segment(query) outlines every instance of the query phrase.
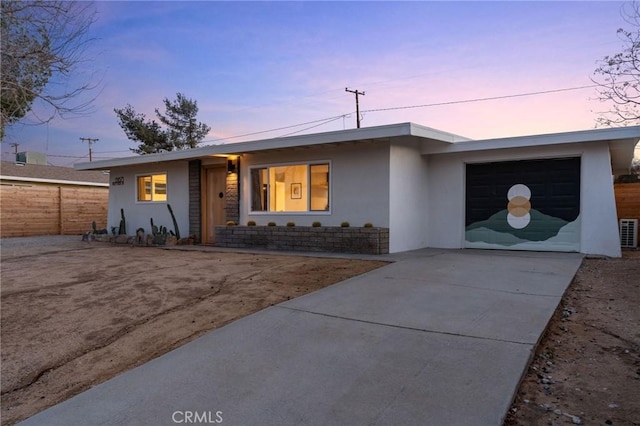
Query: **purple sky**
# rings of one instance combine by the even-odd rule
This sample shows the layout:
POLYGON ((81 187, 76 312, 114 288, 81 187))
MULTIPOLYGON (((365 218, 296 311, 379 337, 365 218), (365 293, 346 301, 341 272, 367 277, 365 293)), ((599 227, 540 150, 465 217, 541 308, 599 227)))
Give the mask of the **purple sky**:
POLYGON ((79 78, 93 78, 101 84, 92 115, 66 120, 57 119, 44 126, 31 126, 29 118, 9 128, 2 146, 3 159, 12 159, 10 143, 20 143, 19 150, 46 152, 51 164, 66 165, 88 160, 88 147, 79 137, 100 138, 94 146, 94 158, 127 157, 133 144, 119 127, 113 109, 130 105, 150 118, 166 96, 172 100, 178 91, 199 102, 199 119, 213 127, 204 143, 229 143, 297 134, 355 128, 355 99, 344 87, 367 92, 360 100, 363 127, 410 121, 475 139, 594 129, 596 112, 607 108, 597 101, 594 87, 488 101, 379 111, 375 110, 592 86, 591 77, 597 61, 622 49, 615 30, 626 24, 620 14, 622 2, 365 2, 96 2, 97 18, 90 35, 96 38, 87 52, 90 59, 79 78), (246 137, 234 137, 303 123, 308 124, 246 137))

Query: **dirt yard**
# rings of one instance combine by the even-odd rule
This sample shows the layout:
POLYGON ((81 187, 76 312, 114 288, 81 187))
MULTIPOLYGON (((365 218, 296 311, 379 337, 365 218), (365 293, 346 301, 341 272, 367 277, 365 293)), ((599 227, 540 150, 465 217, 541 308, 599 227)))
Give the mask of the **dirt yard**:
MULTIPOLYGON (((9 425, 181 345, 209 331, 253 312, 380 266, 385 263, 301 257, 132 248, 57 237, 48 242, 38 239, 2 239, 1 314, 2 425, 9 425)), ((623 259, 586 259, 553 318, 518 392, 504 425, 640 425, 640 255, 640 251, 625 252, 623 259)))
POLYGON ((586 259, 555 314, 521 385, 505 425, 537 425, 640 425, 640 251, 625 251, 622 259, 586 259))
POLYGON ((61 239, 2 239, 1 278, 1 425, 13 424, 114 376, 171 350, 209 331, 264 308, 382 266, 385 262, 238 253, 167 250, 81 242, 80 237, 61 239))

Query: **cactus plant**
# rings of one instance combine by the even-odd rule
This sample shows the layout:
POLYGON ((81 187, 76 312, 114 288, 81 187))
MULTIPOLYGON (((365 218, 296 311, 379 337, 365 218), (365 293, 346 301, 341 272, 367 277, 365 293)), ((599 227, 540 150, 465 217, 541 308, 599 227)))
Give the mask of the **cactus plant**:
POLYGON ((159 227, 153 223, 153 218, 150 219, 151 227, 151 231, 153 235, 153 243, 157 245, 164 245, 169 234, 167 229, 164 225, 159 227))
POLYGON ((368 222, 364 224, 364 228, 372 228, 373 226, 373 224, 369 222, 368 222))
MULTIPOLYGON (((167 204, 167 207, 170 213, 173 223, 174 227, 175 235, 178 240, 180 239, 180 234, 177 222, 173 212, 172 208, 170 204, 167 204)), ((172 235, 174 235, 173 232, 172 235)))
POLYGON ((97 225, 96 221, 92 221, 92 233, 95 235, 101 235, 108 234, 108 230, 105 228, 101 229, 97 229, 97 225))
POLYGON ((317 221, 315 221, 312 223, 312 227, 321 227, 321 222, 317 221))
POLYGON ((126 222, 123 208, 121 208, 121 218, 119 226, 118 234, 121 235, 126 235, 126 222))
POLYGON ((150 218, 151 232, 154 236, 158 234, 159 232, 158 228, 155 224, 154 226, 153 218, 150 218))
POLYGON ((256 226, 256 222, 252 220, 251 220, 247 222, 247 226, 256 226))
POLYGON ((341 223, 341 227, 348 227, 350 226, 349 222, 345 221, 341 223))

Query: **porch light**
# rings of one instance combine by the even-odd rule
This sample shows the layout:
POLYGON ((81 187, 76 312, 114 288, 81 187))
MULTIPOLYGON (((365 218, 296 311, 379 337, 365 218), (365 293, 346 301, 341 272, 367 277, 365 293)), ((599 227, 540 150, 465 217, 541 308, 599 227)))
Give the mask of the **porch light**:
POLYGON ((227 162, 227 173, 229 174, 236 173, 236 164, 234 160, 230 159, 228 159, 227 162))

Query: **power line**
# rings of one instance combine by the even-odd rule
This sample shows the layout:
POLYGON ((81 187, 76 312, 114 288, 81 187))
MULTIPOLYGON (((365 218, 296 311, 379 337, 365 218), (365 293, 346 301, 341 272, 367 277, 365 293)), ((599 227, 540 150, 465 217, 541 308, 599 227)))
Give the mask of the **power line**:
POLYGON ((496 100, 545 94, 555 93, 567 91, 578 90, 589 88, 598 87, 598 83, 593 85, 581 86, 577 87, 557 89, 508 95, 463 100, 451 101, 427 104, 395 107, 372 109, 362 111, 365 112, 377 112, 395 110, 410 109, 427 107, 448 105, 496 100))
MULTIPOLYGON (((437 103, 381 108, 364 110, 360 113, 375 112, 379 112, 395 110, 409 109, 438 106, 477 102, 505 99, 528 96, 554 93, 567 91, 580 90, 588 88, 599 87, 597 84, 582 86, 531 92, 482 98, 478 98, 463 100, 450 101, 437 103)), ((320 123, 324 124, 332 122, 336 119, 345 117, 352 113, 346 113, 335 116, 317 120, 266 130, 248 133, 229 137, 212 139, 202 142, 214 142, 233 139, 278 131, 302 126, 310 124, 320 123)), ((310 129, 308 128, 300 130, 279 137, 287 136, 302 131, 310 129)), ((319 127, 313 126, 309 128, 319 127)))
MULTIPOLYGON (((47 157, 64 158, 72 158, 79 159, 88 157, 88 154, 83 155, 81 156, 63 155, 47 154, 47 157)), ((92 157, 95 158, 112 158, 110 157, 92 157)))
POLYGON ((280 137, 284 137, 292 135, 304 131, 324 125, 345 117, 349 114, 344 115, 332 118, 319 124, 302 129, 283 135, 279 136, 280 137))
POLYGON ((298 127, 309 124, 313 124, 321 122, 329 122, 335 119, 341 118, 348 114, 339 115, 312 121, 282 127, 266 130, 249 133, 228 137, 212 139, 203 141, 204 142, 213 142, 232 139, 244 137, 249 136, 253 136, 259 134, 269 133, 277 131, 282 130, 298 127))
MULTIPOLYGON (((373 112, 378 112, 439 106, 468 103, 488 101, 521 97, 563 92, 591 88, 601 86, 597 84, 573 87, 540 91, 490 97, 451 101, 417 105, 413 105, 382 108, 363 110, 362 113, 373 112)), ((347 116, 352 113, 347 113, 334 116, 276 128, 222 138, 210 139, 202 142, 214 142, 233 139, 267 133, 290 129, 306 125, 315 124, 312 126, 279 136, 277 137, 285 137, 327 124, 347 116)), ((49 154, 50 157, 73 158, 77 159, 86 158, 88 155, 80 156, 66 156, 49 154)), ((104 151, 95 153, 102 153, 100 154, 122 152, 129 152, 127 151, 104 151)), ((114 157, 95 157, 103 159, 114 157)), ((79 138, 82 140, 92 138, 79 138)))

